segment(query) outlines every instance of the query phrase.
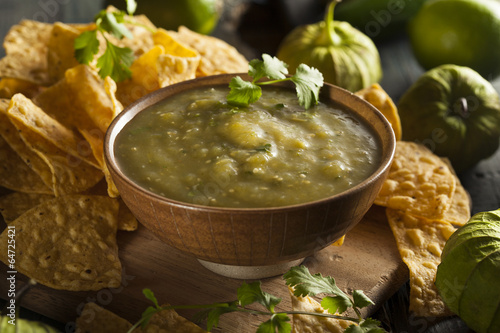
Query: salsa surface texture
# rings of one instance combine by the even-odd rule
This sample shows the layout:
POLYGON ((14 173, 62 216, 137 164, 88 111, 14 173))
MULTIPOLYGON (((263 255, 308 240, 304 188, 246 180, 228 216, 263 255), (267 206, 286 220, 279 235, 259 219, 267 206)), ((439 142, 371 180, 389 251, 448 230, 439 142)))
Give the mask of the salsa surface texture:
POLYGON ((351 112, 321 103, 307 110, 298 105, 296 94, 293 90, 276 87, 264 87, 261 99, 247 107, 237 107, 226 104, 227 86, 186 91, 169 98, 139 113, 125 126, 116 139, 115 146, 115 155, 122 171, 138 184, 154 193, 179 201, 203 205, 242 208, 273 207, 290 205, 313 201, 337 194, 360 183, 374 172, 380 160, 380 144, 372 129, 351 112))

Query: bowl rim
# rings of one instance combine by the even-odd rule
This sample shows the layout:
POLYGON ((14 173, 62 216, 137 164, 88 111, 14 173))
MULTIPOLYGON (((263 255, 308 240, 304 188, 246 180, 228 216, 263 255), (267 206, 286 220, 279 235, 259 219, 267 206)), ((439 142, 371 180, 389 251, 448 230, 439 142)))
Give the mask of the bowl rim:
MULTIPOLYGON (((118 135, 127 123, 140 112, 178 92, 204 86, 228 84, 230 78, 237 76, 249 78, 248 73, 227 73, 213 75, 182 81, 156 90, 134 101, 120 112, 109 125, 104 138, 104 156, 105 162, 112 176, 114 174, 137 191, 155 199, 184 209, 201 210, 208 212, 229 212, 233 214, 260 213, 280 212, 300 209, 323 204, 338 198, 353 195, 359 192, 382 176, 390 167, 395 154, 396 142, 395 135, 389 122, 381 112, 365 100, 344 88, 325 82, 320 92, 320 97, 324 95, 325 86, 335 90, 351 100, 355 103, 371 110, 389 134, 388 144, 386 148, 386 154, 381 158, 378 168, 362 181, 354 186, 339 193, 319 199, 290 205, 262 207, 232 207, 201 205, 168 198, 148 190, 136 183, 123 173, 116 159, 114 152, 114 144, 118 135), (196 86, 190 87, 195 82, 196 86)), ((374 127, 363 117, 356 112, 356 114, 368 124, 378 137, 379 136, 374 127)), ((291 83, 283 82, 276 85, 286 86, 291 83)), ((339 101, 333 100, 334 103, 346 106, 339 101)), ((383 140, 380 136, 379 139, 381 146, 383 140)))

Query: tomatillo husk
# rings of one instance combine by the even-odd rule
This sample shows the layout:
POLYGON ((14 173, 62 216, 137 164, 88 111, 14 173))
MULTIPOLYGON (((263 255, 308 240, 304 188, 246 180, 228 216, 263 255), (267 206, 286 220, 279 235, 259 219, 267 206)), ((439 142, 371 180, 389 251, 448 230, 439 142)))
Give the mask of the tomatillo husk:
POLYGON ((370 38, 346 22, 333 21, 333 14, 336 1, 331 1, 327 9, 324 20, 314 24, 300 26, 291 31, 283 40, 277 50, 277 57, 288 64, 290 73, 294 72, 298 65, 304 63, 319 70, 323 75, 326 82, 339 86, 353 92, 360 90, 378 82, 382 76, 382 70, 378 50, 370 38))

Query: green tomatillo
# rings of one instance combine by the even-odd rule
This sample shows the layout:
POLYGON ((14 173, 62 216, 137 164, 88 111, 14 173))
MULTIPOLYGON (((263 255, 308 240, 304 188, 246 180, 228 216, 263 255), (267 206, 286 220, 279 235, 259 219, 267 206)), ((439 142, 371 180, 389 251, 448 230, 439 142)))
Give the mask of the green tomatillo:
POLYGON ((425 73, 407 90, 398 103, 398 109, 402 124, 403 140, 420 142, 428 147, 437 155, 449 158, 455 170, 460 173, 472 167, 480 161, 492 155, 498 149, 500 141, 500 100, 498 94, 492 85, 475 71, 467 67, 452 65, 442 65, 425 73))
POLYGON ((276 54, 278 58, 289 64, 290 72, 293 73, 298 66, 303 63, 318 69, 323 75, 326 82, 337 85, 353 92, 363 89, 380 80, 382 76, 382 70, 378 51, 374 43, 369 37, 346 22, 333 21, 334 6, 338 2, 334 0, 329 3, 324 20, 318 23, 300 26, 291 31, 281 42, 276 54))
POLYGON ((478 333, 496 333, 500 331, 500 208, 494 211, 482 212, 474 215, 468 223, 458 229, 448 240, 443 250, 440 263, 437 270, 435 284, 440 295, 447 306, 455 313, 472 329, 478 333))

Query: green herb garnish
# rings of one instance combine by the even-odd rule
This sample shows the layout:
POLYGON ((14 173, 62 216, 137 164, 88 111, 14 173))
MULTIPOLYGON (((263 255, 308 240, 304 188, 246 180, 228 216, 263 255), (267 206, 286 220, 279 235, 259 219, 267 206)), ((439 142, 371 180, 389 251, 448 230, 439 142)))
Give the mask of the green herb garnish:
POLYGON ((248 75, 252 77, 252 81, 245 81, 239 76, 233 78, 229 84, 230 92, 227 97, 228 103, 242 106, 246 106, 258 100, 262 94, 262 90, 260 86, 285 81, 291 81, 295 83, 296 90, 300 105, 307 109, 318 103, 319 97, 319 91, 323 84, 323 76, 321 72, 304 64, 298 66, 294 75, 287 77, 288 71, 288 65, 277 58, 263 53, 262 60, 256 59, 250 61, 248 75), (269 81, 258 81, 264 77, 268 77, 269 81))
POLYGON ((133 37, 131 33, 125 25, 127 14, 131 16, 135 11, 137 4, 135 0, 126 0, 127 6, 127 13, 123 11, 118 11, 110 12, 103 10, 96 15, 94 19, 96 26, 95 30, 86 31, 80 34, 74 41, 75 57, 79 63, 88 65, 99 51, 99 44, 98 33, 104 38, 106 45, 105 52, 98 58, 96 66, 97 66, 99 75, 103 78, 109 76, 117 82, 122 81, 131 77, 131 73, 130 66, 134 60, 133 51, 127 47, 120 47, 115 45, 107 38, 105 32, 119 39, 133 37))
POLYGON ((283 277, 288 285, 293 288, 295 296, 315 296, 321 294, 328 294, 333 296, 325 296, 321 301, 322 306, 328 313, 292 311, 279 312, 275 311, 276 306, 280 303, 281 299, 262 290, 260 281, 248 283, 244 282, 237 290, 237 301, 200 305, 170 306, 160 307, 151 289, 144 289, 143 293, 147 299, 151 300, 154 306, 149 306, 143 313, 141 319, 127 332, 132 332, 135 328, 140 326, 145 327, 153 314, 163 310, 174 309, 204 309, 195 316, 195 322, 207 321, 207 332, 218 326, 219 320, 221 315, 233 312, 244 312, 250 314, 266 315, 270 318, 259 325, 257 333, 291 333, 290 315, 298 314, 334 318, 353 322, 354 323, 345 329, 344 333, 382 333, 387 332, 380 325, 379 321, 369 318, 363 319, 359 309, 375 304, 361 291, 355 289, 351 298, 337 287, 332 277, 324 277, 319 274, 311 275, 308 269, 304 266, 297 266, 290 269, 283 277), (247 308, 252 304, 259 304, 266 309, 261 311, 247 308), (354 310, 355 316, 341 315, 350 308, 354 310))

